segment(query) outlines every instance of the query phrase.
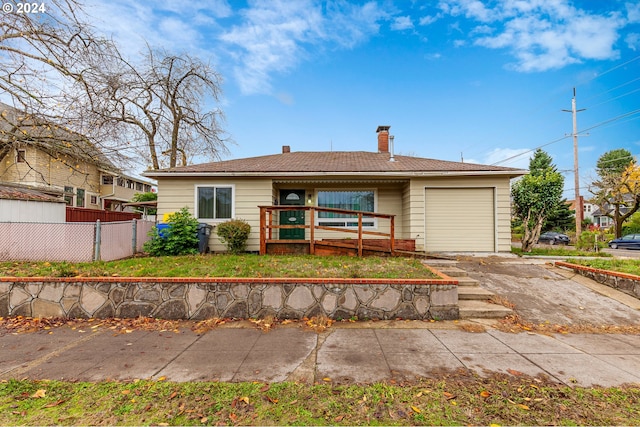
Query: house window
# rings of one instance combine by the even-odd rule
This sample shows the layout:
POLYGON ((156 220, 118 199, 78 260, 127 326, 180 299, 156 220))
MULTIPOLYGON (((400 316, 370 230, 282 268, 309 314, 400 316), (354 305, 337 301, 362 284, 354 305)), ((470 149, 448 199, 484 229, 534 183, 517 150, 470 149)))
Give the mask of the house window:
POLYGON ((151 185, 145 184, 144 187, 144 192, 151 192, 152 190, 151 185))
POLYGON ((135 184, 137 192, 138 191, 143 191, 143 184, 139 182, 136 182, 135 184))
POLYGON ((121 187, 125 187, 126 186, 126 182, 124 178, 118 177, 117 180, 117 185, 121 187))
MULTIPOLYGON (((318 207, 322 207, 369 212, 375 212, 375 191, 371 190, 323 190, 317 192, 317 201, 318 207)), ((353 214, 346 214, 330 212, 319 212, 317 221, 319 225, 338 227, 358 227, 357 215, 353 214)), ((375 227, 376 225, 374 218, 363 216, 363 227, 375 227)))
POLYGON ((97 196, 93 195, 91 195, 90 198, 90 204, 95 205, 97 205, 97 196))
POLYGON ((67 205, 72 206, 73 206, 74 194, 74 188, 69 186, 65 186, 64 189, 64 199, 67 205))
POLYGON ((25 163, 26 161, 26 150, 24 149, 18 149, 17 151, 16 162, 19 163, 25 163))
POLYGON ((85 205, 85 190, 83 189, 78 188, 76 194, 76 206, 79 207, 84 207, 85 205))
POLYGON ((197 193, 196 208, 199 219, 231 219, 234 213, 233 192, 233 186, 200 186, 196 187, 197 193))
POLYGON ((111 175, 102 175, 102 184, 105 185, 112 185, 113 183, 113 176, 111 175))

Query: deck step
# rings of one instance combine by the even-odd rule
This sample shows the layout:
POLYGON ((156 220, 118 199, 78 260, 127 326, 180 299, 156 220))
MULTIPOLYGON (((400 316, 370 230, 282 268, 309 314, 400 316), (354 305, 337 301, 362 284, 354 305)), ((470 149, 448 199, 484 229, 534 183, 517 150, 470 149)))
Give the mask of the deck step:
POLYGON ((495 294, 479 286, 464 286, 458 288, 458 300, 478 300, 487 301, 491 299, 495 294))
POLYGON ((482 318, 503 318, 513 313, 512 310, 504 306, 483 301, 471 300, 458 300, 459 312, 459 319, 482 318))

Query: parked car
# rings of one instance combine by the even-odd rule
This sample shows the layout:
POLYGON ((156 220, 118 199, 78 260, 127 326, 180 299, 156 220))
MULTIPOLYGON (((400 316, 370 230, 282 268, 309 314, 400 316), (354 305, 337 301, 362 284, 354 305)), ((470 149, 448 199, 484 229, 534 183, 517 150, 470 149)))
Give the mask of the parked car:
POLYGON ((613 249, 640 249, 640 234, 629 234, 613 240, 608 242, 608 246, 613 249))
POLYGON ((555 232, 546 232, 541 234, 538 240, 538 243, 546 243, 551 245, 560 244, 564 245, 568 245, 571 239, 566 235, 561 233, 555 232))

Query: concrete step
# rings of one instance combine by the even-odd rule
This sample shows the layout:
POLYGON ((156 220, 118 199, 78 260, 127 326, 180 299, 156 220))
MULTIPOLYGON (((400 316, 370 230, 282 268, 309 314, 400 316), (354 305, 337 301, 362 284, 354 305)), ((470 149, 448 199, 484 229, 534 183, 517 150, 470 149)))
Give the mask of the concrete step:
POLYGON ((467 272, 466 271, 454 266, 445 266, 441 267, 433 266, 435 269, 451 277, 457 278, 461 277, 465 277, 467 276, 467 272))
POLYGON ((491 299, 495 294, 479 286, 465 286, 458 288, 458 300, 480 300, 487 301, 491 299))
POLYGON ((459 306, 459 315, 460 319, 481 318, 503 318, 513 313, 514 312, 510 309, 501 305, 489 303, 484 301, 470 300, 459 300, 458 304, 459 306))
POLYGON ((474 287, 479 286, 479 281, 475 279, 468 277, 455 277, 455 278, 458 282, 458 284, 459 288, 466 287, 474 287))

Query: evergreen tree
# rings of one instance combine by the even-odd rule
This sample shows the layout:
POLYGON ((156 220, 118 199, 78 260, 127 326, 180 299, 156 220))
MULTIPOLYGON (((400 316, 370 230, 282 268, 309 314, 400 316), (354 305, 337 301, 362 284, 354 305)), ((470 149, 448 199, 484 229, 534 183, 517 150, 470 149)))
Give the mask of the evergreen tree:
POLYGON ((556 169, 549 155, 542 150, 538 149, 530 161, 530 172, 512 185, 511 193, 513 204, 514 217, 522 221, 523 230, 522 247, 523 252, 529 252, 540 236, 541 230, 546 220, 557 208, 562 201, 562 191, 564 184, 564 178, 556 169))

